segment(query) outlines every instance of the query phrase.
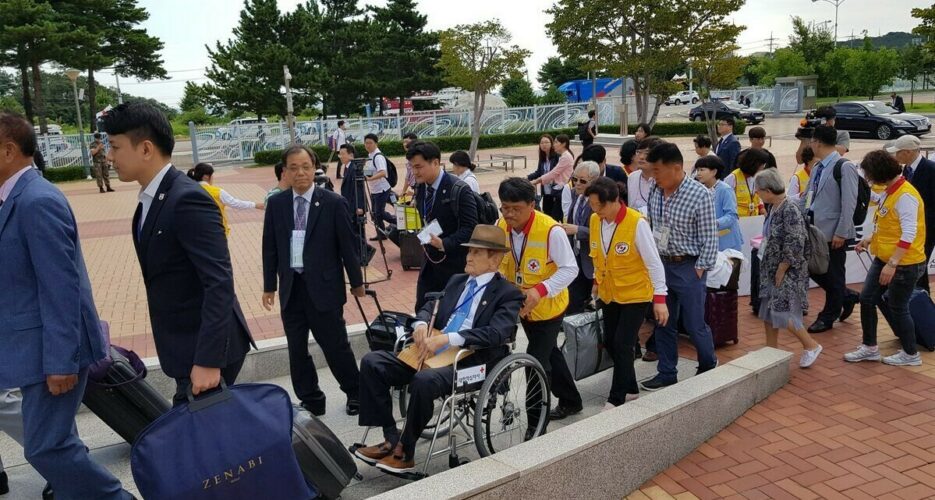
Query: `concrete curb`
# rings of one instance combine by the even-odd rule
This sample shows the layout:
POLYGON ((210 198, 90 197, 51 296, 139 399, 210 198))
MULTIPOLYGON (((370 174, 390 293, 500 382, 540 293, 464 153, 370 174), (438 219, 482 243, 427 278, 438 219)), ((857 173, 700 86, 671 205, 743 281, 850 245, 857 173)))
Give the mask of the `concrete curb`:
MULTIPOLYGON (((287 345, 285 337, 276 338, 257 341, 259 349, 250 351, 247 356, 243 368, 238 377, 238 383, 253 382, 258 382, 290 375, 287 345)), ((152 357, 142 359, 147 368, 147 374, 146 381, 167 398, 171 398, 175 392, 175 381, 163 373, 157 357, 152 357)), ((361 323, 347 326, 348 336, 351 347, 358 360, 370 350, 365 334, 366 324, 361 323)), ((316 366, 321 367, 327 364, 323 353, 310 334, 309 351, 312 356, 316 366)))
POLYGON ((374 498, 408 500, 414 498, 575 498, 622 498, 688 454, 744 413, 748 409, 788 382, 791 353, 770 348, 763 348, 713 370, 609 411, 601 413, 500 453, 395 489, 374 498))

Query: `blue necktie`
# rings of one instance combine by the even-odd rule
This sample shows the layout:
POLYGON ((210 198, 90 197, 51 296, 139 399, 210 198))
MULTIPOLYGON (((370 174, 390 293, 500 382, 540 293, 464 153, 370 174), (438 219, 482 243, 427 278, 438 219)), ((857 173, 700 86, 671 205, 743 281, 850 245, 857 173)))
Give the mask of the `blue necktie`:
POLYGON ((907 179, 905 180, 910 181, 912 180, 913 172, 912 168, 908 165, 904 167, 903 172, 903 176, 907 179))
POLYGON ((445 333, 459 332, 462 326, 466 320, 471 309, 471 305, 473 301, 473 296, 477 287, 476 279, 472 278, 468 281, 466 289, 465 300, 455 312, 445 329, 445 333))
POLYGON ((575 219, 574 224, 581 226, 585 225, 582 220, 582 216, 587 202, 585 201, 582 195, 578 200, 578 205, 576 208, 575 219))

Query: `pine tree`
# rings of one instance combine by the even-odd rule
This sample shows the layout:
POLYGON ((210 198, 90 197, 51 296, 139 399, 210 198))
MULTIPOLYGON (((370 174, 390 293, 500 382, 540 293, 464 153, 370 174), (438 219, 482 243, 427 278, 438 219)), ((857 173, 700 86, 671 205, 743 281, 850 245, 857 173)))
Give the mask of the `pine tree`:
POLYGON ((283 84, 283 66, 291 61, 291 52, 282 42, 281 20, 276 0, 245 0, 238 26, 233 30, 234 38, 223 45, 218 41, 214 49, 207 47, 211 64, 205 75, 212 81, 205 86, 217 100, 230 110, 249 111, 260 117, 285 114, 285 100, 280 90, 283 84))

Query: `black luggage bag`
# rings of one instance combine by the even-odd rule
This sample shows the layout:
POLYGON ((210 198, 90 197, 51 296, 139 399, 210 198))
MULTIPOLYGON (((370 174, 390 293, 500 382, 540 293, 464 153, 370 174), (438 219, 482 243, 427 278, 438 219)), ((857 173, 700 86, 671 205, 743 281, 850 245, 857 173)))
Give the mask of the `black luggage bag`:
POLYGON ((294 407, 292 446, 305 479, 316 487, 321 497, 329 499, 337 499, 352 479, 359 478, 355 461, 348 450, 331 430, 317 418, 300 407, 294 407))
POLYGON ((144 380, 145 371, 141 372, 134 368, 129 359, 110 345, 110 353, 113 363, 102 380, 95 383, 89 382, 83 400, 84 405, 126 441, 132 445, 140 433, 152 422, 171 409, 171 403, 144 380))
POLYGON ((419 269, 424 265, 425 257, 424 251, 422 245, 419 240, 416 231, 404 230, 399 230, 394 227, 388 234, 388 238, 400 248, 400 254, 401 264, 404 270, 419 269))
MULTIPOLYGON (((394 311, 384 311, 380 304, 375 290, 367 289, 365 294, 373 298, 376 305, 378 314, 373 321, 369 322, 365 334, 371 351, 386 351, 395 352, 397 339, 405 334, 411 334, 413 330, 412 324, 417 320, 412 314, 394 311)), ((367 321, 360 299, 354 297, 363 319, 367 321)))

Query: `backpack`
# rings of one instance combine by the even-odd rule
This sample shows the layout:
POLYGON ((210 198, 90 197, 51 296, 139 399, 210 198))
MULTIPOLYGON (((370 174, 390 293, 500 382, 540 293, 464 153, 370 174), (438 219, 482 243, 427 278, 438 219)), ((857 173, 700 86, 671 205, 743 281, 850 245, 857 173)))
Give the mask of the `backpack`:
POLYGON ((499 217, 498 209, 490 194, 486 192, 481 194, 476 193, 463 181, 457 180, 452 189, 451 199, 453 200, 452 207, 455 218, 459 217, 459 205, 457 202, 460 198, 460 194, 462 190, 466 189, 474 196, 477 209, 477 223, 490 225, 495 224, 499 217))
MULTIPOLYGON (((857 201, 853 217, 853 225, 858 226, 862 226, 866 219, 871 199, 871 188, 866 180, 858 174, 857 179, 858 184, 857 195, 857 201)), ((839 187, 839 194, 841 189, 842 169, 843 164, 847 161, 844 157, 838 160, 833 168, 833 176, 839 187)))
POLYGON ((387 174, 386 178, 391 188, 395 188, 398 181, 398 175, 396 167, 382 152, 377 155, 384 157, 386 164, 387 170, 387 174))
POLYGON ((807 262, 809 274, 815 276, 827 273, 830 261, 830 253, 828 245, 822 232, 815 226, 806 220, 806 225, 808 244, 810 251, 807 262))
POLYGON ((585 121, 587 122, 582 122, 578 124, 577 134, 580 140, 584 141, 590 138, 589 127, 590 121, 585 121))

